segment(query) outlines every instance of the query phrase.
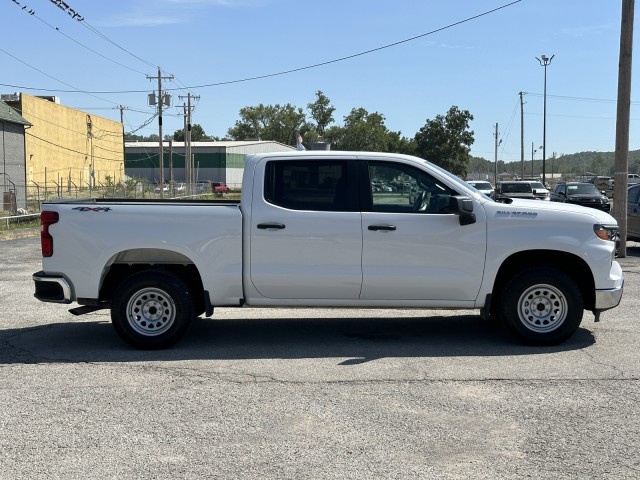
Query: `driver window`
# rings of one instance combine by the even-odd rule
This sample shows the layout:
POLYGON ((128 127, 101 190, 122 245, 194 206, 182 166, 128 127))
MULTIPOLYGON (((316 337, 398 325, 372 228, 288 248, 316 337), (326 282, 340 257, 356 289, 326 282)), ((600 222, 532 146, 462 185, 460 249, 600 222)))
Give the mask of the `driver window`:
POLYGON ((418 213, 435 213, 440 214, 449 213, 449 200, 452 195, 457 195, 457 193, 428 174, 416 168, 402 164, 379 162, 369 162, 369 176, 371 184, 372 212, 418 213))

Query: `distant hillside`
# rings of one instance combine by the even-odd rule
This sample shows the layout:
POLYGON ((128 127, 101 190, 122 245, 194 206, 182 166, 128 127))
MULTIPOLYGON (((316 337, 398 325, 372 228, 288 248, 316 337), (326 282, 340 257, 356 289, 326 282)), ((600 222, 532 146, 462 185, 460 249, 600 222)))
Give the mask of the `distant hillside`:
MULTIPOLYGON (((602 152, 586 151, 572 154, 558 156, 554 159, 550 157, 546 159, 545 171, 547 175, 560 173, 564 176, 571 177, 592 174, 606 176, 613 176, 615 152, 602 152)), ((481 178, 487 175, 493 177, 495 169, 494 162, 480 157, 472 157, 469 166, 469 178, 481 178)), ((542 159, 534 159, 533 163, 525 158, 524 165, 525 175, 539 176, 542 172, 542 159)), ((520 173, 522 167, 520 161, 507 163, 498 160, 498 174, 505 173, 520 173)), ((629 173, 640 173, 640 150, 629 151, 628 168, 629 173)))

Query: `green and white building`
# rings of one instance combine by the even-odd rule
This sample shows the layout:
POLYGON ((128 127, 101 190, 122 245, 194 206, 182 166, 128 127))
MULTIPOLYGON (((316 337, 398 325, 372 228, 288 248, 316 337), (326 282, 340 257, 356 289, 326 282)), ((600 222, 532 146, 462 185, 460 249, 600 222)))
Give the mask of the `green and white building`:
MULTIPOLYGON (((241 186, 244 167, 244 156, 253 154, 290 151, 296 148, 273 141, 201 141, 191 143, 191 151, 193 170, 192 178, 197 182, 208 181, 222 182, 233 188, 241 186)), ((129 177, 143 178, 153 183, 160 182, 159 142, 125 142, 125 174, 129 177)), ((163 178, 165 182, 184 182, 186 177, 185 172, 185 165, 186 151, 185 142, 172 142, 164 141, 163 146, 163 178)))

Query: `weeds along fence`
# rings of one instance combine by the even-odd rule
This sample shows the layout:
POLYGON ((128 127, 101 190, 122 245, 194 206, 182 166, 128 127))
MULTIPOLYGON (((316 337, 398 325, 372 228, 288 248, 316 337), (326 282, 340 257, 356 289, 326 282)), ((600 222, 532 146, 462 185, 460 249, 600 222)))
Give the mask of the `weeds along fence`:
POLYGON ((42 186, 35 184, 26 187, 26 204, 28 212, 33 212, 40 211, 42 203, 49 201, 95 198, 155 198, 160 196, 159 193, 154 192, 154 185, 147 182, 142 181, 133 183, 112 184, 110 185, 99 184, 94 187, 85 186, 67 185, 42 186))
POLYGON ((40 214, 24 214, 22 215, 18 215, 0 216, 0 232, 5 231, 24 228, 37 227, 40 223, 40 214))
MULTIPOLYGON (((68 200, 77 200, 95 198, 166 199, 170 198, 174 199, 203 198, 213 197, 213 191, 210 184, 203 182, 191 185, 183 183, 166 184, 161 186, 142 179, 115 184, 100 184, 90 187, 86 185, 82 186, 77 186, 73 183, 61 185, 39 185, 34 182, 30 185, 18 187, 13 202, 0 202, 0 217, 13 216, 19 214, 30 214, 40 212, 42 204, 47 201, 68 200)), ((239 190, 225 195, 233 197, 239 190)))

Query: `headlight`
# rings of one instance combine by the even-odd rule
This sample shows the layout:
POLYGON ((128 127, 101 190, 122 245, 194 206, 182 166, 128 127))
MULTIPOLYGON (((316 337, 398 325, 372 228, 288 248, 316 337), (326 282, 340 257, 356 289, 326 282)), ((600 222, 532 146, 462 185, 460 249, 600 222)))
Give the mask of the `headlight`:
POLYGON ((595 224, 593 227, 595 235, 604 240, 615 241, 617 237, 618 233, 618 229, 617 225, 615 226, 599 224, 595 224))

